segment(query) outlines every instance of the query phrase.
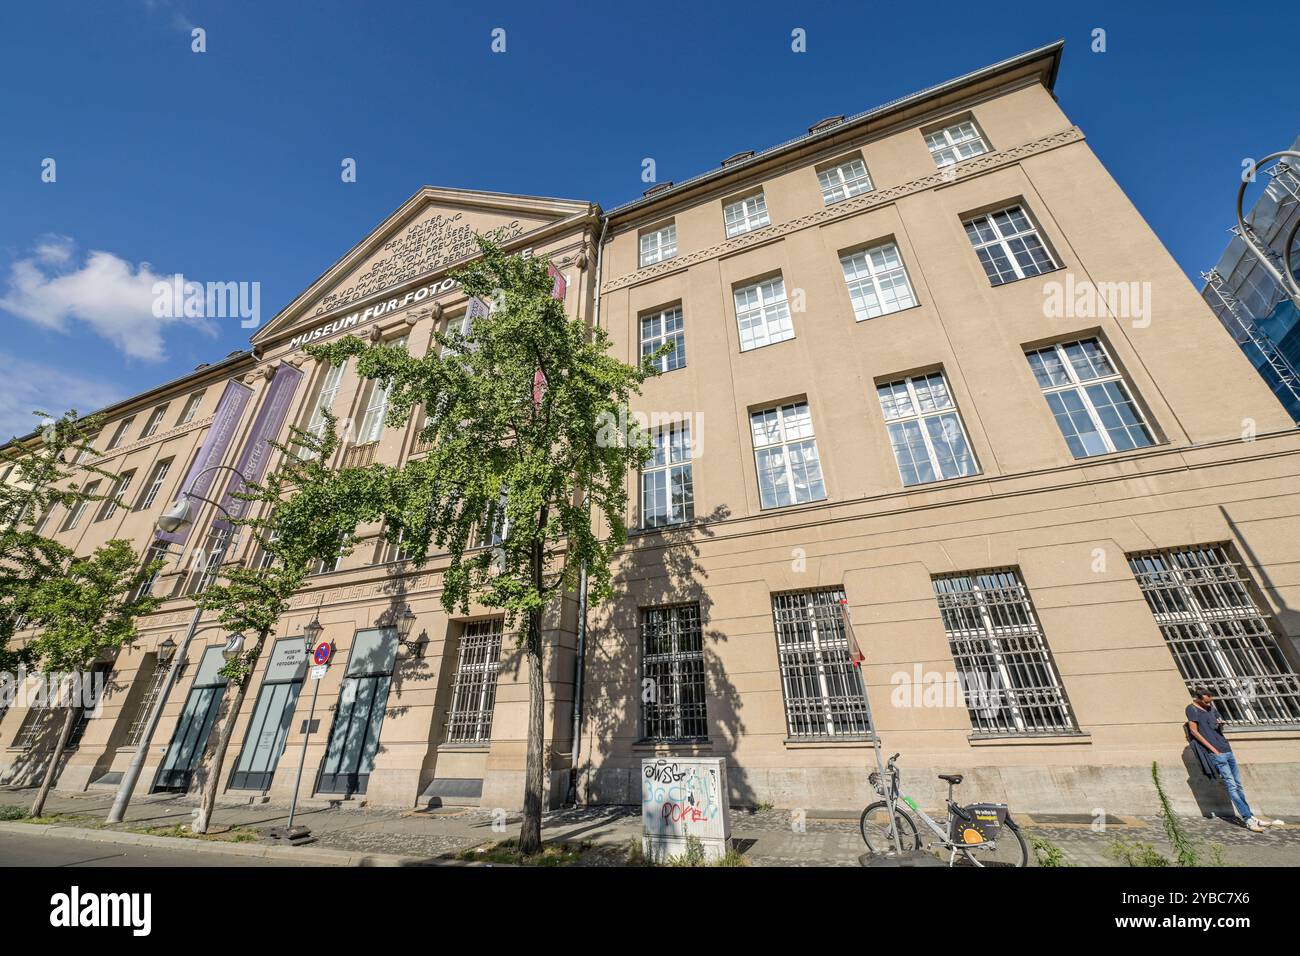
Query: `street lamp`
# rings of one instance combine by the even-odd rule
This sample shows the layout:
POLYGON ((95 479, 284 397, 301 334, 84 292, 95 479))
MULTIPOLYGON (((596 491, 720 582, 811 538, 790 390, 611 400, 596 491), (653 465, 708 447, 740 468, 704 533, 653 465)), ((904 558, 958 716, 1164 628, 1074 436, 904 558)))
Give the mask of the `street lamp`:
POLYGON ((395 629, 400 646, 407 647, 417 658, 421 655, 423 644, 421 640, 411 641, 407 640, 418 617, 407 604, 399 611, 392 606, 382 614, 378 622, 381 627, 395 629))
POLYGON ((160 666, 165 666, 171 662, 175 655, 177 649, 177 645, 170 635, 159 644, 157 652, 157 659, 160 666))
POLYGON ((324 628, 317 618, 313 618, 313 620, 304 626, 304 640, 308 654, 313 651, 324 628))

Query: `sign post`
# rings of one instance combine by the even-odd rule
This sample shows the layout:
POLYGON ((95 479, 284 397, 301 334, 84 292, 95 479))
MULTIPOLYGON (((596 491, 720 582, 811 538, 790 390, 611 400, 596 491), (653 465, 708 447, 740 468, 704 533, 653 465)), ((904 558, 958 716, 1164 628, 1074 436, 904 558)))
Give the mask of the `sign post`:
POLYGON ((690 839, 698 840, 708 861, 723 859, 729 847, 730 835, 729 801, 725 758, 642 758, 642 794, 643 850, 650 859, 659 861, 686 853, 690 839))
POLYGON ((309 739, 314 725, 314 714, 321 682, 327 671, 329 662, 333 654, 333 644, 323 641, 312 650, 312 661, 314 665, 309 672, 314 685, 308 717, 303 726, 303 741, 287 825, 283 828, 276 828, 270 832, 273 837, 287 840, 295 845, 313 841, 309 828, 300 826, 295 829, 294 821, 309 739))

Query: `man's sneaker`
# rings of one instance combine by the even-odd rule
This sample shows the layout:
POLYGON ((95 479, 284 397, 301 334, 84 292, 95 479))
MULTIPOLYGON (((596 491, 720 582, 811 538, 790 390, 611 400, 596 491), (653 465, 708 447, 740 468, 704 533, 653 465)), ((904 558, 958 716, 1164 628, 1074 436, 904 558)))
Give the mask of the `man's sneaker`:
POLYGON ((1260 832, 1264 832, 1264 828, 1256 818, 1253 817, 1245 821, 1246 828, 1253 832, 1259 833, 1260 832))
POLYGON ((1270 819, 1263 817, 1256 817, 1255 819, 1263 826, 1267 827, 1280 826, 1286 826, 1286 821, 1279 819, 1270 819))

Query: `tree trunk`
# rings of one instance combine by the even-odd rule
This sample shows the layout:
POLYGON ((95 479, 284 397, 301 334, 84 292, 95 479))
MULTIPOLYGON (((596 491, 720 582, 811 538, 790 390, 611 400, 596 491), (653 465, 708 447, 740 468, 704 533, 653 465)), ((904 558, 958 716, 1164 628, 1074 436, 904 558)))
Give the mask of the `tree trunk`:
POLYGON ((64 720, 50 763, 46 770, 41 786, 30 809, 29 816, 35 818, 41 815, 53 783, 68 740, 79 712, 79 708, 69 705, 66 709, 64 720))
MULTIPOLYGON (((233 689, 233 693, 225 699, 215 728, 216 734, 210 733, 200 765, 205 767, 200 805, 191 827, 192 832, 203 834, 208 832, 220 782, 226 752, 252 676, 251 670, 233 689)), ((254 647, 253 668, 259 657, 267 635, 265 631, 260 633, 254 647)))
POLYGON ((542 610, 537 609, 529 612, 526 651, 529 674, 529 705, 527 731, 524 808, 518 848, 522 854, 534 854, 541 850, 541 822, 544 793, 544 690, 541 627, 542 610))

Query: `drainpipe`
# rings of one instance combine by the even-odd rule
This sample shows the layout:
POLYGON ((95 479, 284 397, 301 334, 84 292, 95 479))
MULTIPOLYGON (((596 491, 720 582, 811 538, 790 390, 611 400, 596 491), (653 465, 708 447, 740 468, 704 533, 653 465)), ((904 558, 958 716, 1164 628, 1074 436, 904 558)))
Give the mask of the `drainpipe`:
MULTIPOLYGON (((570 780, 566 803, 576 806, 578 799, 577 786, 581 745, 581 725, 583 713, 583 703, 585 668, 585 647, 587 632, 588 593, 587 566, 584 561, 580 569, 577 650, 575 662, 573 719, 570 780)), ((602 275, 603 249, 609 218, 602 216, 602 226, 597 248, 595 268, 595 284, 593 308, 593 323, 598 329, 602 275)))

